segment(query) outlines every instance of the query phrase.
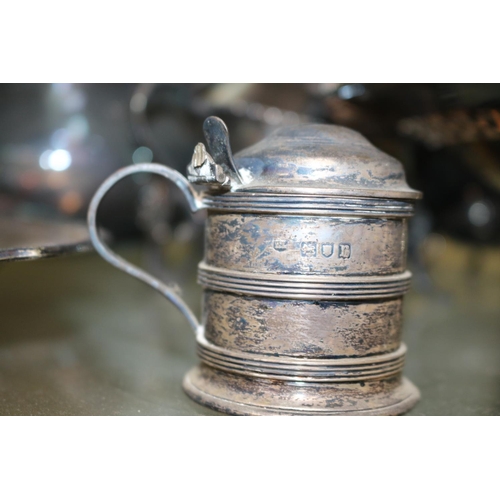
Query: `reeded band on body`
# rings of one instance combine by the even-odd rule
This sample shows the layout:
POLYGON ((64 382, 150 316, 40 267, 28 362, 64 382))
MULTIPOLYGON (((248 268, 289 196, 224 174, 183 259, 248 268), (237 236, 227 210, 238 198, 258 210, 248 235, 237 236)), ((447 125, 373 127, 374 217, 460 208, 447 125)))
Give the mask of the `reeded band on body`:
POLYGON ((414 213, 414 205, 408 201, 363 198, 329 197, 322 197, 302 195, 291 195, 249 192, 231 192, 221 195, 213 196, 209 194, 203 195, 203 206, 208 209, 234 213, 269 213, 301 215, 315 215, 400 218, 411 217, 414 213))
POLYGON ((247 352, 230 350, 214 345, 207 340, 202 332, 197 335, 198 349, 198 354, 201 360, 212 367, 238 374, 256 377, 292 381, 315 382, 351 382, 385 378, 396 375, 402 370, 406 351, 406 347, 403 343, 396 351, 372 356, 341 358, 303 358, 288 356, 259 355, 247 352))
POLYGON ((213 290, 267 297, 304 300, 346 300, 373 299, 397 297, 407 292, 410 286, 411 273, 407 271, 396 275, 381 276, 343 277, 318 275, 254 273, 242 272, 210 266, 201 261, 198 267, 198 282, 203 286, 213 290))

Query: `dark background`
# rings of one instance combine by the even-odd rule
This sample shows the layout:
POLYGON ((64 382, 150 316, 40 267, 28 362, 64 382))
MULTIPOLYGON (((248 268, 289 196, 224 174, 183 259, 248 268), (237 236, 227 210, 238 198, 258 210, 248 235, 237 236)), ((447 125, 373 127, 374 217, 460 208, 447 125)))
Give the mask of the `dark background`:
MULTIPOLYGON (((347 84, 109 84, 18 84, 0 85, 0 214, 5 224, 15 225, 24 220, 74 224, 84 220, 89 200, 101 182, 119 167, 146 161, 162 162, 184 173, 196 142, 203 141, 202 124, 205 117, 215 113, 227 122, 234 151, 254 143, 279 125, 306 122, 336 123, 361 131, 374 145, 403 161, 410 186, 424 192, 411 225, 409 265, 414 275, 413 289, 405 301, 404 339, 408 346, 406 373, 421 390, 423 399, 411 414, 496 414, 500 413, 500 104, 500 84, 347 84)), ((0 414, 203 414, 211 412, 190 401, 180 388, 183 373, 195 362, 194 342, 182 317, 155 292, 119 273, 93 253, 32 262, 0 262, 0 392, 0 414)), ((99 219, 114 237, 116 249, 160 277, 180 283, 186 299, 198 312, 200 291, 195 284, 196 263, 201 259, 203 219, 191 219, 181 195, 161 179, 138 175, 117 185, 103 203, 99 219)), ((0 236, 0 248, 7 245, 4 234, 0 236)))

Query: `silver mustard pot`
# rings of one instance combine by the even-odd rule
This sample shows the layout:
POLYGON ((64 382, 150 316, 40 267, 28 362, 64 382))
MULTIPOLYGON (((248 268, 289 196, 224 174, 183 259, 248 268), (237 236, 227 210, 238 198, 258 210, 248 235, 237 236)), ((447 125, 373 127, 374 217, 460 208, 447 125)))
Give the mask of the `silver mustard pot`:
POLYGON ((200 364, 186 374, 183 385, 187 394, 197 402, 225 413, 248 415, 386 415, 406 413, 418 400, 420 391, 402 375, 406 347, 401 341, 403 296, 409 288, 411 273, 406 269, 408 220, 421 193, 408 187, 401 163, 377 149, 357 132, 336 125, 306 124, 280 128, 260 142, 232 156, 227 128, 220 118, 210 117, 204 123, 205 144, 196 145, 186 178, 172 168, 156 164, 142 164, 120 169, 103 183, 90 203, 88 218, 91 239, 97 251, 108 262, 157 289, 183 313, 196 336, 200 364), (95 222, 99 203, 108 190, 122 178, 138 172, 156 173, 168 178, 183 192, 192 211, 207 209, 204 258, 198 267, 198 279, 204 290, 202 319, 201 323, 173 289, 116 255, 99 238, 95 222), (194 185, 207 187, 197 192, 194 185))

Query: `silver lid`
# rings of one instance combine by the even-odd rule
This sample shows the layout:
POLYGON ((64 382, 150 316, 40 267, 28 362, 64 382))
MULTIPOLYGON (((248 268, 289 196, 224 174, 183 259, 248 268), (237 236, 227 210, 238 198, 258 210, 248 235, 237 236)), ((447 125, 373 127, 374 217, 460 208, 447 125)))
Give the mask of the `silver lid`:
POLYGON ((421 193, 410 188, 406 182, 403 166, 400 162, 375 147, 359 133, 341 126, 318 124, 303 124, 279 128, 261 141, 235 155, 234 162, 243 180, 243 184, 235 186, 234 190, 287 193, 347 195, 354 195, 366 197, 382 197, 404 199, 415 199, 420 197, 421 193))
POLYGON ((223 121, 216 117, 210 117, 205 120, 204 131, 209 153, 202 144, 198 144, 188 169, 188 179, 194 183, 208 185, 213 192, 218 194, 243 192, 334 196, 412 200, 421 197, 421 193, 410 188, 406 182, 403 166, 400 162, 375 147, 359 133, 341 126, 320 124, 304 124, 279 128, 261 141, 233 156, 229 141, 229 133, 223 121))

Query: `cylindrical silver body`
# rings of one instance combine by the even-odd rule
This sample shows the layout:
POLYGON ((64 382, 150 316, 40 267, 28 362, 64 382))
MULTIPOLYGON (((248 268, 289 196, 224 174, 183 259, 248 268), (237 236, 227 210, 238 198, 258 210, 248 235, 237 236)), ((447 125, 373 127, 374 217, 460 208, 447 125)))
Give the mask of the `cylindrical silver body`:
POLYGON ((401 317, 402 295, 408 289, 410 276, 406 269, 407 219, 371 218, 360 216, 292 215, 219 213, 210 211, 207 218, 204 261, 199 265, 199 281, 206 289, 204 296, 204 327, 207 340, 221 347, 255 353, 321 357, 360 356, 390 352, 398 348, 401 340, 401 317))
POLYGON ((418 399, 418 390, 402 376, 406 348, 402 342, 402 300, 412 277, 406 267, 408 219, 413 213, 414 203, 419 194, 407 186, 401 164, 375 148, 357 133, 341 127, 318 125, 306 125, 281 129, 259 143, 235 156, 235 165, 248 181, 241 188, 225 193, 207 194, 203 200, 208 212, 205 234, 204 260, 199 265, 199 283, 204 287, 203 334, 198 340, 201 365, 187 375, 184 385, 188 393, 199 402, 230 413, 247 414, 393 414, 407 411, 418 399))

